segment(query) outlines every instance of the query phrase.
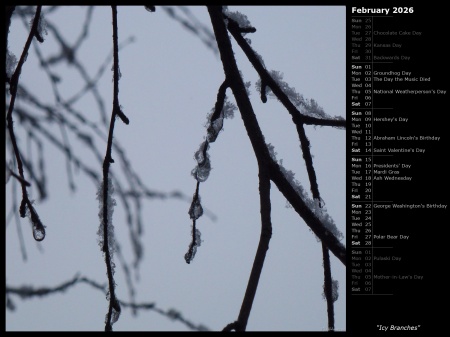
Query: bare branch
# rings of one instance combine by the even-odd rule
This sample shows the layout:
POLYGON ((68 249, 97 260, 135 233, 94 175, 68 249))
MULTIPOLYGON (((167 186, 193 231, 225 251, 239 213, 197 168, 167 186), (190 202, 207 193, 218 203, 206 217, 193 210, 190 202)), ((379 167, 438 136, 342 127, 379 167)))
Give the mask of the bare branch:
POLYGON ((42 6, 37 6, 36 12, 30 32, 19 61, 10 81, 10 92, 11 96, 6 119, 10 138, 16 159, 22 188, 22 201, 19 210, 21 217, 24 217, 28 214, 29 216, 32 223, 33 232, 33 236, 36 241, 42 241, 45 237, 45 227, 40 220, 28 196, 27 189, 26 179, 24 178, 23 165, 20 153, 13 128, 13 123, 12 114, 14 107, 21 70, 25 62, 33 37, 37 37, 39 35, 38 31, 41 9, 42 6), (28 209, 28 213, 25 210, 28 209))
POLYGON ((245 126, 258 162, 269 167, 270 178, 276 185, 280 191, 315 234, 333 253, 345 266, 346 263, 346 253, 345 248, 339 241, 322 223, 296 192, 281 171, 280 167, 271 157, 246 91, 245 86, 238 70, 231 44, 222 15, 221 7, 207 6, 211 19, 218 43, 224 70, 227 80, 232 90, 239 108, 245 126))
MULTIPOLYGON (((31 286, 26 286, 14 287, 6 285, 5 289, 5 293, 7 297, 10 295, 16 295, 23 299, 48 296, 66 292, 77 285, 83 283, 88 285, 95 289, 107 294, 107 286, 99 283, 86 277, 76 275, 70 280, 66 281, 59 285, 52 287, 45 287, 35 288, 31 286)), ((192 330, 201 331, 208 331, 209 329, 204 324, 196 324, 189 320, 183 317, 181 313, 174 309, 163 310, 157 306, 155 302, 130 303, 125 301, 117 300, 123 308, 128 308, 134 310, 148 310, 153 311, 169 319, 181 322, 182 323, 192 330)), ((9 308, 11 310, 15 310, 10 308, 9 308)))

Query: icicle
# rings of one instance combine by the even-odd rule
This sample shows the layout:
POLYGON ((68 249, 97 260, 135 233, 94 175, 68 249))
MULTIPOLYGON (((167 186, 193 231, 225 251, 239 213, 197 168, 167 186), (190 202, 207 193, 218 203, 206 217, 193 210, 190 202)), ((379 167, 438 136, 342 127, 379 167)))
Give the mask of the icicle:
POLYGON ((209 156, 207 153, 208 141, 204 141, 200 146, 196 153, 195 153, 194 157, 198 164, 191 172, 192 175, 197 181, 202 182, 206 181, 209 176, 211 168, 210 159, 209 161, 209 156))

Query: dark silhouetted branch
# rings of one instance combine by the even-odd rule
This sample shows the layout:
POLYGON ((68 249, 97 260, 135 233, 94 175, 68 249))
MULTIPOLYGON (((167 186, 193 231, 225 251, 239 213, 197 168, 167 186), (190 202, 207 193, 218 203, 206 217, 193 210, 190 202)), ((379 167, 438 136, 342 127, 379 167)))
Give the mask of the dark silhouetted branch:
MULTIPOLYGON (((5 289, 5 293, 10 303, 7 308, 10 310, 15 310, 15 307, 12 303, 11 295, 17 296, 23 299, 28 299, 36 297, 43 297, 65 292, 79 284, 86 284, 103 293, 108 294, 107 286, 100 284, 97 282, 88 278, 75 275, 72 279, 54 287, 44 287, 36 288, 29 286, 13 287, 6 285, 5 289)), ((132 310, 146 310, 153 311, 169 319, 178 321, 185 325, 192 330, 201 331, 208 331, 209 329, 204 324, 196 324, 185 318, 180 312, 175 309, 164 310, 158 307, 155 302, 132 303, 124 301, 118 300, 122 308, 128 308, 132 310)))
POLYGON ((270 189, 270 180, 269 175, 264 166, 259 166, 259 189, 260 201, 261 223, 261 231, 260 238, 252 269, 243 301, 237 322, 236 331, 245 331, 255 296, 267 252, 269 248, 269 243, 272 235, 271 212, 270 189))
POLYGON ((323 259, 324 275, 324 296, 327 302, 328 330, 330 331, 334 331, 334 302, 338 298, 334 298, 333 286, 333 282, 331 274, 331 266, 330 262, 329 251, 327 247, 322 244, 323 259))
POLYGON ((113 135, 116 116, 120 117, 125 124, 129 123, 128 119, 121 110, 118 99, 119 85, 119 75, 118 44, 117 19, 117 10, 116 6, 112 6, 114 61, 113 67, 114 73, 113 78, 114 82, 113 97, 113 108, 112 112, 105 158, 103 164, 103 195, 98 196, 102 198, 102 221, 101 226, 103 226, 103 251, 107 268, 108 282, 109 307, 105 322, 105 331, 112 331, 112 326, 119 318, 121 310, 120 305, 115 294, 114 267, 112 260, 112 254, 115 249, 114 242, 109 241, 114 238, 112 220, 112 208, 114 204, 111 199, 113 185, 109 177, 109 167, 114 161, 111 156, 113 135))
MULTIPOLYGON (((292 177, 288 178, 286 170, 279 165, 271 154, 266 144, 238 69, 227 30, 227 24, 228 29, 246 54, 261 77, 261 100, 266 101, 265 89, 269 87, 290 113, 298 133, 303 154, 306 164, 314 199, 319 200, 319 206, 322 207, 315 173, 312 162, 312 157, 309 150, 310 145, 302 125, 316 121, 308 116, 303 116, 264 67, 260 59, 240 34, 255 31, 253 27, 239 27, 238 23, 223 14, 222 6, 207 6, 218 44, 222 62, 227 81, 234 95, 258 162, 261 185, 261 172, 267 173, 268 181, 272 180, 284 196, 311 229, 322 242, 324 254, 324 265, 326 278, 324 288, 326 295, 332 297, 329 291, 332 286, 328 250, 329 248, 342 263, 346 265, 346 252, 345 248, 327 226, 332 224, 325 224, 305 202, 293 186, 292 177)), ((268 239, 265 246, 261 238, 252 272, 238 320, 226 326, 224 331, 229 331, 233 329, 237 331, 245 331, 259 277, 264 259, 260 257, 260 262, 256 263, 258 256, 264 256, 268 247, 268 239)), ((330 331, 334 329, 333 299, 327 299, 330 331)), ((333 120, 331 126, 345 126, 345 121, 338 120, 337 122, 333 120)), ((270 206, 267 218, 270 224, 270 206)), ((264 213, 262 208, 261 213, 264 220, 264 213)), ((264 197, 260 190, 260 198, 264 197)), ((324 122, 329 125, 329 121, 324 122)))
POLYGON ((23 50, 22 54, 10 81, 9 91, 11 95, 6 120, 10 139, 17 163, 22 189, 22 201, 19 210, 20 215, 23 219, 27 214, 31 220, 33 231, 33 236, 36 241, 42 241, 45 237, 45 227, 42 223, 37 213, 32 205, 32 201, 28 197, 26 181, 24 177, 23 164, 13 128, 13 122, 12 115, 14 108, 21 71, 24 64, 33 38, 40 36, 38 31, 41 9, 42 6, 37 6, 36 12, 31 29, 23 50))
POLYGON ((271 157, 251 104, 246 91, 245 86, 239 72, 234 56, 231 44, 222 15, 221 7, 207 6, 211 19, 218 43, 224 70, 228 82, 233 92, 245 126, 258 162, 268 167, 271 180, 275 183, 279 190, 311 229, 344 265, 346 264, 346 253, 345 248, 334 235, 330 232, 313 212, 305 203, 286 178, 282 172, 278 164, 271 157))

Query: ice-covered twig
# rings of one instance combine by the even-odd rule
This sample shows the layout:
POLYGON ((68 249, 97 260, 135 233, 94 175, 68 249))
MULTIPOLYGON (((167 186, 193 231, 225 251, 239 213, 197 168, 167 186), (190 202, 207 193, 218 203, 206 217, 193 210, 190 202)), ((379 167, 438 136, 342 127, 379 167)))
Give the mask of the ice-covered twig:
MULTIPOLYGON (((280 101, 290 113, 295 124, 296 123, 324 126, 331 126, 339 128, 345 128, 346 122, 341 116, 332 117, 326 116, 316 117, 317 114, 322 115, 321 110, 315 101, 306 100, 300 96, 290 87, 276 81, 267 70, 260 56, 255 52, 242 35, 240 31, 239 24, 229 17, 227 28, 242 49, 253 66, 260 76, 260 89, 270 88, 273 93, 280 101), (294 103, 295 101, 301 105, 305 104, 305 111, 310 113, 308 114, 303 114, 294 103), (294 97, 294 102, 290 101, 289 96, 294 97), (283 90, 282 86, 287 90, 287 95, 283 90)), ((261 90, 261 96, 264 102, 265 90, 261 90)))
MULTIPOLYGON (((12 294, 23 299, 27 299, 35 297, 40 297, 53 295, 65 292, 79 284, 85 283, 95 289, 107 294, 108 291, 106 286, 86 277, 77 274, 71 279, 53 287, 34 287, 26 285, 13 287, 15 286, 6 285, 5 290, 8 310, 15 311, 15 306, 10 297, 12 294)), ((155 302, 132 303, 119 300, 118 301, 123 308, 129 308, 133 310, 148 310, 153 311, 169 319, 177 321, 185 325, 191 330, 204 331, 210 330, 203 324, 196 324, 183 316, 182 313, 175 309, 162 310, 155 302)))
POLYGON ((112 198, 113 188, 109 174, 110 165, 114 162, 111 155, 112 149, 112 144, 115 120, 118 115, 126 125, 129 123, 128 118, 123 113, 119 104, 118 94, 119 90, 119 78, 120 76, 118 54, 118 47, 117 10, 116 6, 111 6, 112 8, 114 58, 113 67, 113 78, 114 82, 113 97, 113 106, 109 130, 106 153, 103 164, 103 183, 100 187, 98 194, 100 202, 100 225, 99 234, 103 236, 101 242, 107 268, 108 284, 108 292, 109 308, 105 318, 105 331, 112 331, 112 325, 118 320, 121 310, 120 304, 115 295, 114 266, 112 259, 112 254, 114 250, 114 234, 112 220, 113 207, 115 203, 112 198))
POLYGON ((189 211, 189 215, 193 222, 192 227, 192 240, 190 244, 188 252, 185 255, 185 259, 188 264, 192 261, 196 253, 196 248, 201 244, 200 232, 196 227, 196 221, 203 213, 203 209, 200 202, 199 187, 202 182, 206 181, 209 176, 211 169, 211 165, 208 152, 209 144, 215 142, 220 132, 223 128, 223 122, 225 118, 233 118, 236 107, 233 103, 226 100, 226 90, 229 86, 226 79, 220 86, 218 92, 215 106, 209 114, 208 113, 207 131, 206 139, 201 143, 199 149, 195 152, 194 157, 197 163, 196 167, 191 172, 192 176, 197 180, 196 188, 189 211))
POLYGON ((321 222, 327 230, 340 240, 343 238, 343 234, 339 230, 330 215, 326 211, 325 207, 322 206, 320 200, 315 198, 311 199, 299 181, 295 177, 295 173, 290 170, 284 168, 282 159, 278 160, 276 157, 276 153, 273 145, 269 143, 267 147, 269 150, 272 159, 277 163, 279 168, 289 183, 306 205, 315 215, 321 222))
MULTIPOLYGON (((27 183, 24 177, 23 164, 13 128, 12 111, 13 113, 19 80, 22 68, 26 60, 33 37, 41 37, 39 31, 38 32, 42 6, 37 6, 36 12, 33 21, 29 34, 19 61, 9 81, 9 91, 11 96, 6 119, 10 138, 14 153, 16 158, 20 179, 18 179, 21 184, 22 190, 22 201, 19 210, 20 215, 22 218, 29 214, 32 224, 34 240, 41 241, 45 238, 45 226, 43 225, 28 196, 27 187, 27 183)), ((10 63, 15 64, 14 60, 9 60, 10 63)))
POLYGON ((317 216, 305 203, 288 181, 282 172, 278 164, 271 158, 263 135, 260 128, 247 93, 243 80, 239 73, 229 37, 227 31, 220 8, 209 6, 208 9, 213 27, 218 43, 224 70, 227 80, 233 93, 240 112, 258 162, 261 162, 268 166, 270 178, 276 185, 280 191, 298 214, 303 218, 305 222, 319 238, 345 266, 346 263, 346 253, 345 248, 339 240, 328 230, 317 216))

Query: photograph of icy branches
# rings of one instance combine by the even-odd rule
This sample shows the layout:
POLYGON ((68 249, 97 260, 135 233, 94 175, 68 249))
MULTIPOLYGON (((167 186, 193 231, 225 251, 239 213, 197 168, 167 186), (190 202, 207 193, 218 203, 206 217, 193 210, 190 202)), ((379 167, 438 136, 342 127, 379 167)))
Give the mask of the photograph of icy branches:
POLYGON ((144 6, 140 7, 6 6, 5 134, 6 144, 6 330, 69 330, 142 331, 169 330, 262 331, 345 331, 345 126, 345 7, 144 6))

